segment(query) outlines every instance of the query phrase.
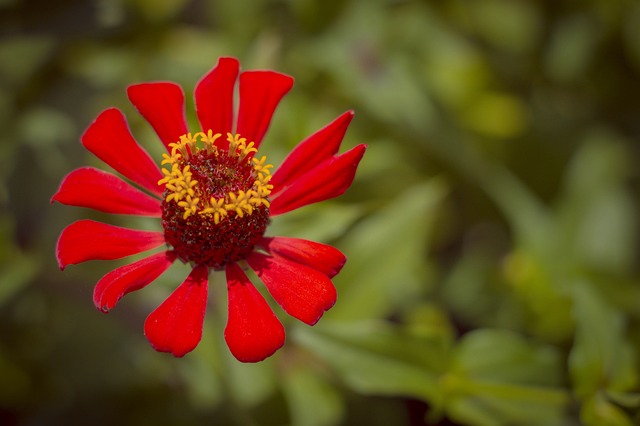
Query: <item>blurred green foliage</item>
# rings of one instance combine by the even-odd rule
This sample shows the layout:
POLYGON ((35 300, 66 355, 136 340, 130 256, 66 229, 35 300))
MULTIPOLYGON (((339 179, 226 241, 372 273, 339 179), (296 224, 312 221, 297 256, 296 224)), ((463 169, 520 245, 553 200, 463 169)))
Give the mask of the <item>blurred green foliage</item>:
MULTIPOLYGON (((273 425, 406 424, 622 426, 640 424, 640 271, 638 264, 640 97, 640 3, 634 1, 428 0, 116 0, 0 1, 0 424, 206 424, 273 425), (257 366, 237 363, 222 341, 226 301, 222 278, 214 277, 202 344, 182 360, 152 351, 142 334, 143 318, 185 277, 187 268, 177 264, 145 291, 131 295, 108 316, 95 311, 91 301, 92 285, 119 262, 93 262, 58 271, 53 254, 60 229, 79 217, 91 217, 126 226, 151 227, 157 224, 135 218, 113 217, 48 203, 62 177, 76 166, 100 163, 80 147, 79 134, 101 110, 111 105, 123 109, 140 143, 159 157, 160 148, 151 129, 126 101, 126 85, 140 81, 173 80, 188 92, 220 55, 238 56, 245 68, 270 68, 293 75, 297 83, 277 111, 263 148, 276 165, 293 145, 349 108, 357 112, 344 145, 370 144, 353 188, 339 199, 276 218, 269 233, 312 238, 338 246, 350 259, 336 280, 338 304, 313 328, 287 320, 288 342, 278 354, 257 366)), ((192 105, 188 104, 189 121, 196 123, 192 105)))

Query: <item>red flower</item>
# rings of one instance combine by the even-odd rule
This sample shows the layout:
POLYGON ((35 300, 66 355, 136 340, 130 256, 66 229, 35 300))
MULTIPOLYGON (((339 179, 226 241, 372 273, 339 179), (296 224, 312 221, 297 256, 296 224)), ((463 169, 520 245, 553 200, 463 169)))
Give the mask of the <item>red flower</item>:
POLYGON ((221 58, 218 63, 196 86, 194 96, 201 132, 189 133, 185 119, 183 90, 178 85, 168 82, 144 83, 128 87, 129 99, 155 130, 168 152, 163 155, 162 172, 147 153, 133 138, 121 110, 110 108, 101 113, 82 136, 82 144, 104 162, 141 188, 136 188, 115 175, 90 167, 77 168, 66 176, 52 200, 68 205, 86 207, 109 213, 155 217, 161 220, 163 232, 133 230, 89 220, 80 220, 63 229, 57 244, 57 257, 60 268, 89 260, 116 259, 166 245, 166 250, 109 272, 96 284, 93 303, 106 314, 126 293, 146 287, 178 259, 194 266, 188 277, 146 320, 144 328, 146 336, 156 350, 182 356, 194 349, 200 341, 207 302, 209 271, 226 271, 228 293, 228 319, 224 338, 234 356, 243 362, 257 362, 271 355, 285 343, 284 327, 243 271, 249 267, 254 270, 276 302, 290 315, 312 326, 336 302, 336 291, 330 279, 339 272, 347 258, 334 247, 302 239, 264 236, 270 217, 341 195, 351 184, 366 147, 362 144, 342 154, 336 154, 353 115, 350 110, 300 143, 272 175, 264 156, 258 157, 257 152, 279 102, 293 85, 293 78, 273 71, 239 71, 239 62, 233 58, 221 58), (234 87, 238 78, 240 103, 234 132, 234 87))

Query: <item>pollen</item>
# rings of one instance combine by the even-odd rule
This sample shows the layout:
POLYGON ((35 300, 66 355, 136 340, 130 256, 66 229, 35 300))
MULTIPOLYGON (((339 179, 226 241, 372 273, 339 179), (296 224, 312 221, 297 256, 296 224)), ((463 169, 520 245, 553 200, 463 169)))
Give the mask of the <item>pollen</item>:
POLYGON ((171 169, 162 168, 164 176, 157 184, 166 186, 165 201, 174 201, 184 209, 184 219, 193 214, 213 215, 217 224, 229 216, 226 212, 235 212, 238 217, 242 217, 246 214, 251 214, 255 208, 262 205, 269 207, 268 197, 273 187, 269 183, 271 164, 265 164, 266 159, 265 155, 259 160, 252 157, 257 151, 253 142, 248 142, 238 134, 227 134, 228 149, 222 149, 215 143, 221 136, 208 129, 208 133, 200 132, 193 135, 189 133, 180 137, 180 142, 170 144, 171 154, 163 154, 162 165, 169 165, 171 169), (223 167, 211 170, 197 179, 216 178, 222 190, 226 183, 220 181, 215 172, 221 172, 229 177, 235 176, 238 168, 249 168, 252 181, 250 188, 226 192, 222 197, 208 196, 206 185, 199 185, 191 170, 191 161, 198 164, 205 162, 212 165, 224 163, 223 167), (223 155, 233 161, 219 161, 223 155))
POLYGON ((163 225, 167 242, 172 245, 183 261, 206 265, 218 269, 222 268, 229 262, 241 259, 252 250, 268 225, 270 204, 268 199, 273 187, 270 183, 272 165, 266 163, 266 157, 254 158, 257 151, 254 142, 249 142, 238 134, 227 134, 225 140, 221 134, 208 132, 188 133, 180 137, 178 141, 169 145, 171 152, 163 155, 161 162, 163 177, 157 184, 164 186, 163 215, 163 225))

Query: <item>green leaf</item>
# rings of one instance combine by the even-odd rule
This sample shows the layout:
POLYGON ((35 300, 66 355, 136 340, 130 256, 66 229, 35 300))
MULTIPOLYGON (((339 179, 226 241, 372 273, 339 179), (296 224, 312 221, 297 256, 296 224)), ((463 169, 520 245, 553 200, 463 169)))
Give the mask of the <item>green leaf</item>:
POLYGON ((574 291, 574 310, 577 327, 575 341, 569 357, 569 369, 573 384, 574 390, 579 397, 584 398, 594 395, 604 385, 608 390, 625 391, 630 389, 637 383, 638 373, 635 364, 635 353, 625 335, 625 326, 623 314, 612 307, 607 302, 588 282, 577 282, 574 291))
POLYGON ((605 394, 608 399, 615 403, 625 407, 634 408, 640 407, 640 393, 634 392, 623 392, 609 391, 605 391, 605 394))
POLYGON ((556 350, 550 346, 541 346, 529 341, 514 333, 506 330, 482 329, 465 334, 456 347, 453 359, 451 372, 473 379, 512 383, 532 384, 546 386, 555 386, 560 384, 561 378, 560 358, 556 350))
POLYGON ((519 301, 523 303, 526 308, 521 310, 526 312, 527 322, 527 328, 531 333, 548 341, 561 342, 572 337, 574 329, 573 319, 571 315, 571 299, 562 290, 562 281, 551 267, 550 262, 555 261, 547 256, 541 259, 538 255, 525 249, 517 249, 505 257, 503 264, 503 274, 505 281, 519 301))
POLYGON ((629 194, 621 188, 614 188, 608 191, 598 194, 583 213, 580 229, 576 239, 576 252, 580 255, 582 263, 590 267, 613 272, 624 272, 632 268, 636 259, 637 240, 634 238, 637 227, 637 213, 634 207, 634 202, 629 194))
POLYGON ((540 17, 540 11, 529 2, 508 0, 478 0, 467 4, 469 15, 479 36, 498 48, 518 53, 527 51, 535 47, 541 35, 540 17))
POLYGON ((469 424, 490 426, 507 424, 530 425, 561 425, 570 396, 558 386, 561 378, 559 356, 553 348, 530 342, 515 334, 504 330, 478 330, 464 336, 455 350, 450 371, 442 381, 443 391, 442 402, 446 411, 450 417, 469 424))
POLYGON ((322 241, 326 242, 345 234, 346 231, 362 213, 361 208, 353 205, 341 205, 333 203, 326 203, 328 204, 310 206, 309 209, 302 209, 287 213, 286 217, 276 216, 270 225, 268 231, 269 235, 288 235, 308 239, 315 241, 322 241))
POLYGON ((276 378, 274 366, 274 357, 269 358, 259 363, 252 364, 239 362, 227 351, 225 355, 224 375, 229 387, 230 395, 233 400, 239 407, 246 408, 256 407, 276 391, 276 378))
POLYGON ((512 138, 522 133, 525 129, 527 125, 527 111, 523 102, 517 97, 507 93, 501 93, 488 92, 479 94, 474 98, 472 103, 464 108, 461 119, 466 126, 475 131, 488 136, 498 138, 512 138))
POLYGON ((446 192, 446 187, 441 180, 436 179, 411 187, 401 193, 384 208, 366 218, 348 235, 340 248, 347 256, 348 260, 342 272, 335 279, 340 301, 326 316, 326 320, 338 321, 380 318, 390 313, 395 309, 412 300, 426 290, 428 270, 425 260, 426 250, 435 222, 436 213, 446 192))
POLYGON ((201 342, 198 346, 198 350, 193 353, 189 359, 177 366, 183 378, 187 384, 185 391, 192 405, 200 409, 205 410, 215 407, 224 399, 224 390, 219 376, 212 366, 210 361, 203 356, 208 351, 201 342))
POLYGON ((592 270, 597 269, 618 273, 627 271, 633 266, 638 241, 634 238, 637 227, 637 216, 632 195, 628 191, 626 182, 630 174, 630 154, 625 147, 626 141, 610 131, 599 129, 588 134, 582 147, 573 157, 566 173, 558 210, 559 225, 558 232, 564 234, 566 250, 569 257, 592 270))
POLYGON ((422 337, 426 339, 441 340, 443 349, 448 351, 454 338, 454 327, 451 323, 445 311, 434 304, 426 303, 420 303, 406 310, 402 319, 407 332, 417 337, 422 337))
POLYGON ((633 423, 626 413, 621 409, 605 399, 602 394, 598 393, 586 401, 581 408, 580 416, 582 421, 585 426, 633 426, 633 423))
POLYGON ((288 401, 291 418, 291 424, 299 426, 325 426, 339 424, 344 414, 344 405, 340 395, 335 387, 331 386, 324 378, 311 369, 301 366, 294 366, 286 369, 281 381, 284 393, 288 401))
POLYGON ((438 394, 437 373, 430 367, 438 361, 429 359, 431 342, 404 333, 397 327, 371 321, 348 324, 335 324, 318 326, 312 329, 300 326, 293 330, 293 337, 296 342, 310 350, 333 368, 344 383, 353 390, 365 394, 410 396, 423 400, 434 400, 438 394))
POLYGON ((598 40, 598 33, 593 30, 593 21, 585 14, 576 14, 557 23, 550 34, 550 43, 545 55, 545 68, 551 78, 559 82, 571 82, 578 78, 597 52, 598 40))

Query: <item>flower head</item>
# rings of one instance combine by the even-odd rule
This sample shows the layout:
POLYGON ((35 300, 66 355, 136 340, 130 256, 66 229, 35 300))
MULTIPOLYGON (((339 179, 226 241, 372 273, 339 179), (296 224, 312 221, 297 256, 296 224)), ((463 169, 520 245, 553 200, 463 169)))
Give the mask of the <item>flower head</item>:
POLYGON ((218 63, 196 86, 194 95, 196 110, 201 129, 189 133, 185 118, 184 94, 180 86, 169 82, 144 83, 128 87, 129 99, 155 130, 166 149, 159 167, 132 136, 123 113, 114 108, 104 110, 82 135, 83 146, 137 186, 132 185, 114 174, 90 167, 77 168, 66 176, 52 199, 64 204, 90 208, 107 213, 146 216, 160 220, 163 230, 157 232, 128 229, 90 220, 80 220, 63 229, 57 244, 57 257, 60 268, 89 260, 116 259, 164 246, 163 250, 107 273, 95 286, 94 302, 99 311, 109 312, 126 293, 148 286, 178 259, 193 266, 191 273, 145 321, 145 335, 156 350, 182 356, 194 349, 200 341, 207 302, 209 273, 215 271, 225 271, 228 291, 228 314, 225 339, 233 355, 241 361, 256 362, 268 357, 284 344, 285 332, 281 323, 245 273, 246 268, 253 269, 277 303, 291 316, 312 326, 336 301, 336 291, 331 281, 347 260, 337 249, 320 243, 289 237, 264 237, 271 217, 341 195, 351 184, 366 147, 362 144, 342 154, 336 154, 354 113, 348 111, 303 141, 290 153, 276 171, 258 151, 277 105, 294 84, 291 77, 271 71, 241 71, 235 58, 221 58, 218 63), (239 108, 235 121, 233 99, 237 80, 239 87, 239 108))

